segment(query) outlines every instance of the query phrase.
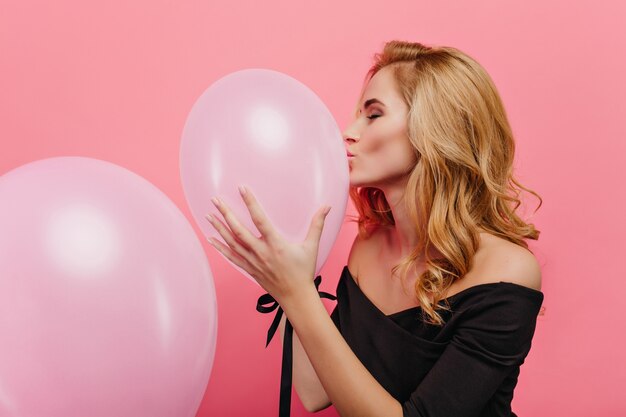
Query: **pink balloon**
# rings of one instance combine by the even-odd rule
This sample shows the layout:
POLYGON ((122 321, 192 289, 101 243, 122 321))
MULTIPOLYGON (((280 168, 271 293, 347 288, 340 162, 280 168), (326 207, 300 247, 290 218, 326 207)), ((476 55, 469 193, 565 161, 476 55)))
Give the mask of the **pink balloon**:
MULTIPOLYGON (((248 69, 235 72, 218 80, 201 95, 192 108, 185 125, 180 146, 180 172, 185 195, 193 216, 205 236, 225 242, 204 216, 211 212, 222 218, 210 200, 214 196, 219 196, 233 211, 241 223, 256 236, 260 236, 238 191, 238 185, 245 185, 252 191, 278 232, 291 242, 303 242, 315 213, 322 205, 330 205, 332 209, 326 218, 318 253, 316 272, 323 266, 343 223, 348 198, 349 180, 349 167, 341 133, 332 115, 317 95, 297 80, 279 72, 265 69, 248 69)), ((233 266, 253 282, 257 283, 248 273, 231 262, 233 266)))
POLYGON ((202 399, 210 374, 215 351, 217 315, 213 278, 202 246, 188 221, 175 205, 158 189, 140 176, 108 162, 80 157, 61 157, 32 162, 0 176, 0 351, 0 415, 57 417, 170 416, 194 416, 202 399))

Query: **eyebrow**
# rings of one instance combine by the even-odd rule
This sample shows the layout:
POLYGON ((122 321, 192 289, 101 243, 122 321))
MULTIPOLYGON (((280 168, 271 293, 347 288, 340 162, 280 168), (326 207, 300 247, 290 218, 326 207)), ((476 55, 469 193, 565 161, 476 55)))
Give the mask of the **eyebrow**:
POLYGON ((375 103, 377 103, 385 107, 385 104, 379 100, 375 98, 373 98, 366 100, 363 107, 366 109, 371 105, 375 103))

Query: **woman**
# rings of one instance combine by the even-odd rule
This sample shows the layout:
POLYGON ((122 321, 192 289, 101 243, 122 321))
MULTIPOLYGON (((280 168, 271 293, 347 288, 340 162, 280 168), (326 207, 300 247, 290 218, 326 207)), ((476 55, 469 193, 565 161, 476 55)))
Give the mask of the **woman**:
POLYGON ((241 194, 261 235, 259 239, 243 228, 225 205, 217 204, 227 223, 211 220, 229 246, 213 243, 226 257, 250 273, 279 303, 293 327, 293 384, 307 411, 317 411, 333 404, 341 416, 443 416, 514 416, 510 405, 521 366, 529 351, 542 299, 540 266, 523 239, 538 239, 539 232, 514 213, 520 203, 518 186, 530 192, 513 179, 514 141, 502 103, 491 78, 476 61, 453 47, 428 47, 418 43, 389 41, 368 73, 353 123, 343 132, 350 165, 350 195, 358 212, 358 232, 337 288, 337 306, 329 317, 313 282, 319 240, 327 211, 318 210, 303 244, 291 244, 278 235, 249 191, 241 194))

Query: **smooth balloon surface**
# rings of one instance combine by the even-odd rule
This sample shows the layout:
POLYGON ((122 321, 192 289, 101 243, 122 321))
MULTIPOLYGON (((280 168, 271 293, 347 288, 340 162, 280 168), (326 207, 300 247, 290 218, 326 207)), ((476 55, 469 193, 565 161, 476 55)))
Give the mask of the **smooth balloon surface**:
MULTIPOLYGON (((180 149, 180 173, 185 195, 192 214, 205 236, 225 241, 204 217, 213 212, 221 220, 221 215, 211 202, 211 197, 218 196, 231 208, 241 223, 256 236, 260 236, 238 191, 238 185, 242 184, 252 191, 277 231, 291 242, 302 242, 305 238, 315 212, 325 204, 332 207, 326 219, 320 242, 316 268, 318 273, 327 258, 342 225, 348 198, 349 180, 349 168, 341 133, 332 115, 317 95, 297 80, 279 72, 266 69, 247 69, 232 73, 218 80, 203 93, 192 107, 184 128, 180 149)), ((247 272, 228 260, 232 265, 254 283, 257 283, 247 272)))
POLYGON ((36 161, 15 169, 0 177, 0 347, 0 416, 66 417, 70 416, 195 417, 206 387, 214 358, 217 327, 217 309, 213 279, 204 250, 190 224, 176 206, 157 188, 141 177, 119 166, 100 160, 78 157, 62 157, 36 161))

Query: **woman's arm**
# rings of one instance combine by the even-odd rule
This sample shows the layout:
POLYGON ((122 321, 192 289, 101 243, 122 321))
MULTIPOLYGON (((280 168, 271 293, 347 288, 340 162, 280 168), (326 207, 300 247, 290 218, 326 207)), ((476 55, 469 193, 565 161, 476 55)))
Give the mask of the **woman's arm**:
POLYGON ((214 203, 226 220, 228 227, 215 217, 208 217, 212 224, 226 241, 228 246, 213 238, 209 241, 233 263, 251 273, 254 278, 281 306, 293 327, 324 389, 337 410, 344 416, 379 416, 402 417, 401 405, 376 381, 352 351, 327 312, 312 278, 315 267, 317 252, 325 218, 331 207, 322 208, 317 211, 304 242, 297 244, 289 242, 282 238, 272 226, 253 196, 242 187, 241 192, 253 221, 263 238, 258 238, 240 224, 226 204, 213 197, 214 203))
POLYGON ((282 307, 299 337, 299 340, 325 391, 332 403, 342 417, 356 416, 361 417, 402 417, 402 405, 385 390, 363 365, 351 349, 329 316, 314 286, 306 286, 298 293, 284 300, 282 307))
MULTIPOLYGON (((316 412, 328 407, 331 403, 305 351, 295 331, 292 336, 293 350, 293 385, 302 403, 307 411, 312 412, 316 412)), ((284 338, 286 315, 283 315, 279 325, 279 331, 282 341, 284 338)))
MULTIPOLYGON (((315 413, 327 408, 332 404, 313 367, 294 329, 293 336, 293 384, 303 405, 307 411, 315 413)), ((351 271, 357 271, 358 259, 363 256, 365 248, 364 240, 357 234, 352 244, 348 258, 348 265, 351 271)), ((284 334, 286 315, 284 315, 279 325, 279 330, 282 338, 284 334)))

